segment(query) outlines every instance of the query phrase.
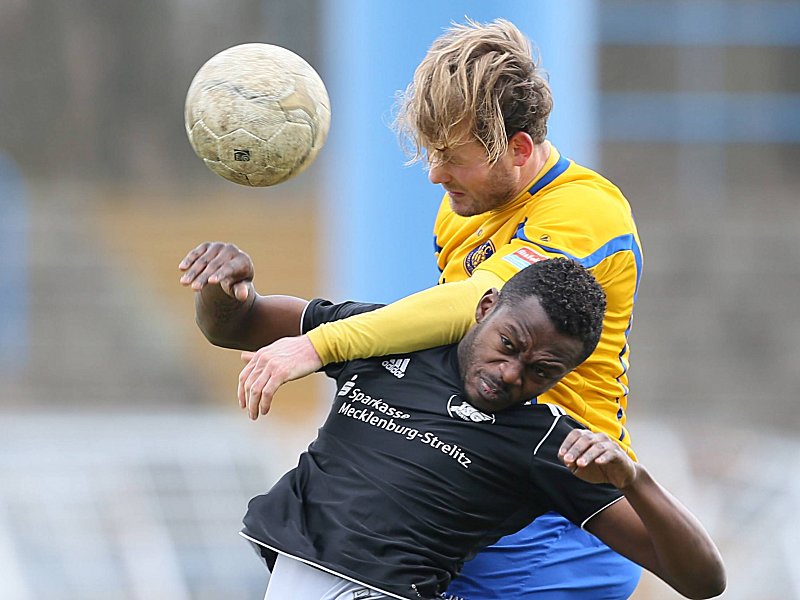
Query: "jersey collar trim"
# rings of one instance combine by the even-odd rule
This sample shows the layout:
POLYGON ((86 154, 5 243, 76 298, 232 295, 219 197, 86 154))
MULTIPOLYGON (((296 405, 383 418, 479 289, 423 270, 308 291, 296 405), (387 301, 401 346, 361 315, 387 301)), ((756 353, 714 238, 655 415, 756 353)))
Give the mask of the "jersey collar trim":
POLYGON ((528 190, 528 195, 533 196, 555 180, 555 179, 566 171, 570 164, 569 160, 559 154, 555 148, 552 148, 552 153, 556 155, 558 158, 552 166, 541 175, 528 190))

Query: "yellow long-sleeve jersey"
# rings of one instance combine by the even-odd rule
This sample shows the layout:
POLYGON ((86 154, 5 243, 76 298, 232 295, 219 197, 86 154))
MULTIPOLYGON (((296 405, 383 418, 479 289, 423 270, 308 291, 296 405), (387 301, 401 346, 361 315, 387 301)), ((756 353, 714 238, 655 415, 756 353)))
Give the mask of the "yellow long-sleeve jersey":
POLYGON ((602 336, 595 352, 586 361, 538 400, 558 404, 580 421, 617 439, 630 452, 630 438, 625 427, 628 390, 629 347, 627 342, 642 266, 641 246, 630 206, 618 188, 597 173, 562 157, 552 147, 549 159, 535 180, 510 203, 495 211, 471 217, 462 217, 451 211, 448 196, 444 197, 434 227, 437 260, 441 272, 440 283, 461 281, 482 270, 490 271, 505 281, 522 268, 539 260, 559 256, 572 259, 590 270, 607 294, 607 308, 602 336))

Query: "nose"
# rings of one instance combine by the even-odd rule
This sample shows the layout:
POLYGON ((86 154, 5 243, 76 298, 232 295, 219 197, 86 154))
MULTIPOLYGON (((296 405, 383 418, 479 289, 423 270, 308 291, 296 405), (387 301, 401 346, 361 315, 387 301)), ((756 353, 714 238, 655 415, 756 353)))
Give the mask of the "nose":
POLYGON ((446 183, 450 180, 450 176, 444 164, 442 163, 438 163, 430 166, 428 176, 430 182, 436 185, 446 183))
POLYGON ((515 387, 522 387, 522 376, 524 371, 522 366, 518 361, 510 360, 502 364, 501 369, 501 380, 506 386, 515 387))

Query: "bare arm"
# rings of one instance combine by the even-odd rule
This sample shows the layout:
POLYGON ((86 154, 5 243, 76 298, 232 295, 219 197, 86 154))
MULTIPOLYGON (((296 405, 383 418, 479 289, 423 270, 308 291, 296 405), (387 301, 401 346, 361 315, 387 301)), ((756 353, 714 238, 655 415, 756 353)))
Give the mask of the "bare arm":
POLYGON ((300 335, 300 320, 307 301, 296 297, 280 295, 261 296, 257 294, 253 285, 254 270, 252 259, 234 245, 220 242, 206 242, 193 249, 181 262, 178 268, 184 272, 180 280, 181 284, 197 292, 195 300, 196 320, 199 328, 212 344, 224 347, 243 350, 255 350, 284 337, 300 335))
POLYGON ((625 497, 590 519, 586 528, 614 550, 647 568, 679 592, 689 598, 711 598, 724 592, 726 577, 722 559, 713 541, 694 515, 655 481, 643 466, 632 461, 616 443, 605 435, 583 430, 574 430, 565 438, 558 455, 575 476, 592 483, 610 483, 622 491, 625 497))
POLYGON ((484 292, 503 283, 499 277, 488 271, 475 275, 469 280, 428 289, 373 312, 322 325, 305 335, 300 335, 300 318, 306 301, 287 296, 259 296, 253 287, 254 267, 249 256, 234 245, 220 242, 205 242, 191 251, 178 266, 183 271, 180 283, 196 291, 196 322, 210 343, 224 347, 258 352, 242 355, 248 363, 240 374, 238 392, 240 406, 247 408, 253 420, 269 411, 274 393, 284 383, 310 374, 327 364, 355 358, 421 349, 459 340, 474 321, 475 305, 484 292))

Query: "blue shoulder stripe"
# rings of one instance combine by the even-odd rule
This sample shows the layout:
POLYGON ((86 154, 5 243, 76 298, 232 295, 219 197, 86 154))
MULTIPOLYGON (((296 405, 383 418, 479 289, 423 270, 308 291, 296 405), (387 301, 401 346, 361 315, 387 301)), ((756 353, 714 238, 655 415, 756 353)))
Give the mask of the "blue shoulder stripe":
POLYGON ((630 251, 634 257, 637 270, 634 297, 635 301, 637 297, 643 260, 641 250, 637 244, 635 236, 631 233, 619 236, 611 240, 586 257, 580 258, 559 249, 543 245, 528 238, 524 232, 525 222, 519 224, 517 231, 514 237, 539 247, 549 253, 561 255, 574 261, 588 269, 596 266, 605 259, 619 252, 630 251))
POLYGON ((614 238, 589 255, 583 258, 574 257, 557 249, 547 247, 540 245, 541 248, 552 253, 559 253, 577 262, 588 269, 594 267, 607 258, 617 253, 629 251, 633 254, 637 270, 634 297, 634 301, 637 298, 643 261, 642 254, 635 237, 631 232, 614 238))
POLYGON ((562 156, 561 156, 557 162, 528 190, 529 195, 533 195, 548 185, 559 176, 566 171, 570 165, 570 161, 562 156))

